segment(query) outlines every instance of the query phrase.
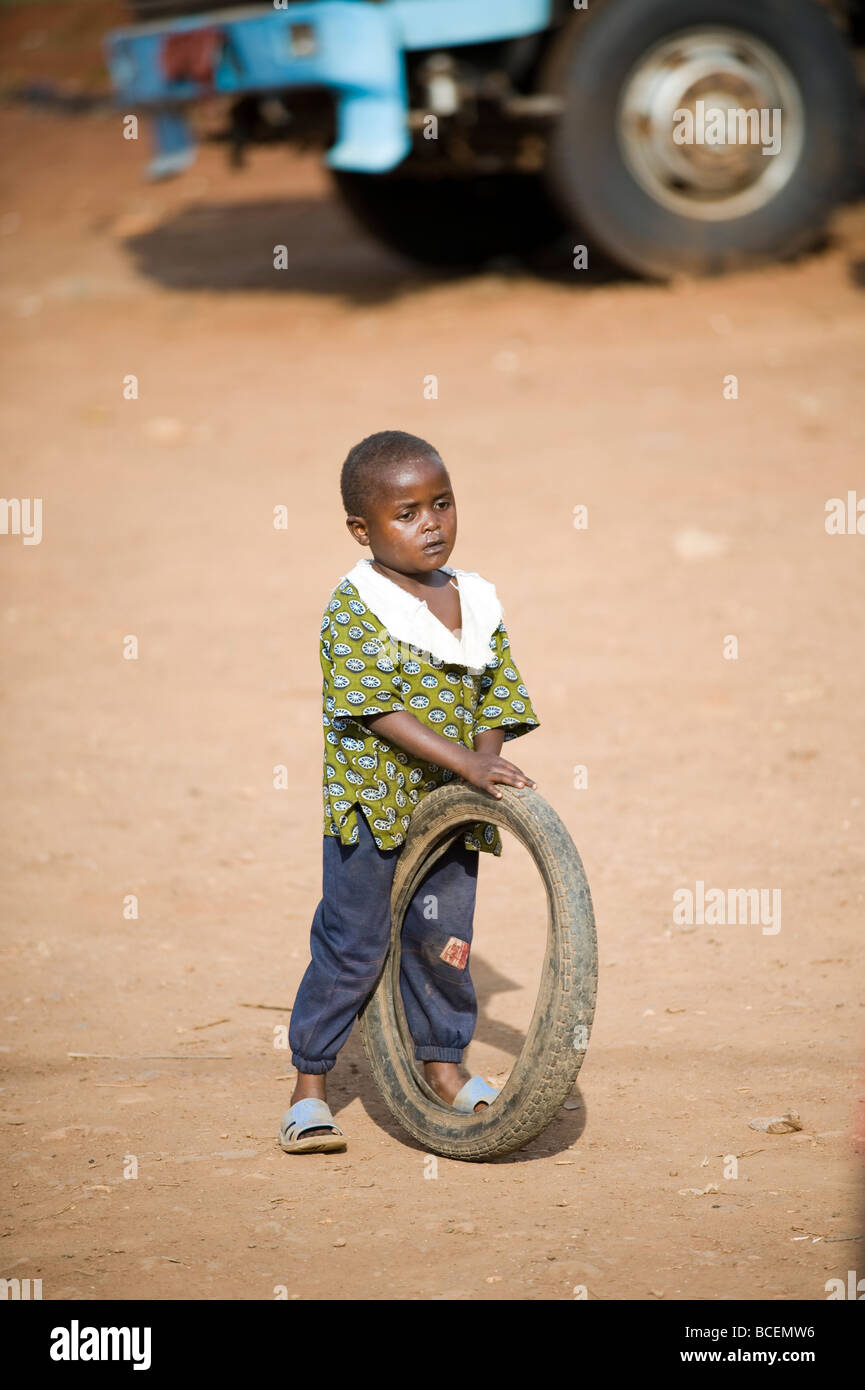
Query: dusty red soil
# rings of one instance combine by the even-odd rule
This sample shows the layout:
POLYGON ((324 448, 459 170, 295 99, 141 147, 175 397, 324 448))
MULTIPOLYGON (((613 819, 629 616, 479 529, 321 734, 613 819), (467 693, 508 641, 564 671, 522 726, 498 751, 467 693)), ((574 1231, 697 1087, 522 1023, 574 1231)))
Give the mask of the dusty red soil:
MULTIPOLYGON (((863 537, 826 535, 825 500, 865 488, 862 461, 864 211, 846 209, 827 249, 797 264, 711 282, 667 286, 503 269, 452 282, 418 273, 363 239, 332 202, 318 160, 262 150, 235 176, 212 145, 186 179, 154 187, 140 181, 145 155, 104 113, 73 121, 18 109, 6 112, 4 495, 44 499, 42 544, 2 535, 5 895, 2 1276, 42 1278, 45 1298, 270 1299, 281 1285, 291 1298, 571 1299, 578 1284, 596 1299, 825 1299, 825 1280, 862 1266, 859 1172, 851 1140, 865 1048, 861 984, 863 877, 862 681, 863 537), (567 823, 586 864, 598 919, 601 965, 597 1019, 575 1101, 527 1150, 488 1165, 441 1161, 429 1180, 422 1150, 389 1119, 354 1035, 333 1074, 332 1105, 350 1140, 347 1154, 300 1159, 281 1154, 273 1139, 291 1090, 289 1058, 273 1035, 292 1003, 320 890, 320 616, 331 587, 360 554, 344 528, 336 480, 348 446, 383 426, 431 437, 452 471, 461 522, 453 563, 496 581, 518 661, 543 724, 519 744, 519 760, 567 823), (782 890, 782 929, 674 924, 673 892, 696 884, 782 890), (795 1109, 802 1132, 759 1135, 748 1121, 795 1109), (293 761, 292 794, 273 790, 273 766, 293 761), (288 270, 271 269, 275 244, 288 245, 288 270), (288 532, 271 525, 279 503, 292 514, 288 532), (122 399, 127 374, 139 377, 139 400, 122 399), (575 505, 588 505, 589 529, 573 529, 575 505), (422 397, 427 374, 439 376, 439 400, 422 397), (122 659, 126 636, 138 636, 139 660, 122 659), (721 394, 728 373, 739 377, 738 401, 721 394), (139 897, 138 920, 122 916, 127 894, 139 897), (739 660, 723 659, 726 636, 738 637, 739 660), (588 767, 588 788, 573 788, 574 765, 588 767), (740 1155, 738 1179, 723 1176, 729 1154, 740 1155)), ((529 1017, 541 954, 542 904, 523 853, 509 840, 502 860, 483 864, 475 966, 484 1012, 468 1061, 488 1076, 508 1068, 529 1017)))
POLYGON ((111 84, 102 49, 103 34, 128 23, 130 11, 123 0, 17 0, 4 0, 0 16, 0 91, 17 91, 32 84, 46 85, 68 97, 76 95, 109 96, 111 84))

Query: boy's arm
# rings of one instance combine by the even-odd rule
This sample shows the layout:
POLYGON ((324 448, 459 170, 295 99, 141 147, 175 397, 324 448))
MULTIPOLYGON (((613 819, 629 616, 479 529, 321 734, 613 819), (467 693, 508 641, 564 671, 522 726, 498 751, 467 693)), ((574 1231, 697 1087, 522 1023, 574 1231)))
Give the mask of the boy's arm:
POLYGON ((503 783, 518 786, 538 784, 514 764, 498 757, 503 731, 498 729, 480 735, 482 746, 471 749, 430 729, 407 710, 362 717, 360 721, 386 740, 421 758, 452 770, 469 782, 500 797, 496 784, 503 783))
POLYGON ((378 736, 417 757, 451 770, 466 778, 472 753, 464 744, 438 733, 422 722, 406 709, 392 712, 362 717, 359 721, 369 728, 378 736))
MULTIPOLYGON (((416 756, 450 769, 462 776, 466 776, 466 762, 472 751, 464 745, 446 737, 429 728, 408 711, 396 711, 377 715, 365 716, 359 721, 389 742, 416 756)), ((474 751, 500 755, 504 740, 503 728, 485 730, 474 739, 474 751)))
POLYGON ((485 729, 474 736, 474 747, 476 751, 493 753, 497 755, 501 753, 504 740, 504 728, 485 729))

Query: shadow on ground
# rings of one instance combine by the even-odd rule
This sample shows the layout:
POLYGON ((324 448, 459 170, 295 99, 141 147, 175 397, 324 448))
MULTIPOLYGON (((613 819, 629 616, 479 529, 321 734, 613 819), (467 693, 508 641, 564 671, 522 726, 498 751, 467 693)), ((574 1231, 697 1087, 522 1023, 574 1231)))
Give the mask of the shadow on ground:
POLYGON ((636 280, 591 251, 589 269, 574 271, 571 236, 523 261, 512 256, 493 258, 481 269, 457 271, 426 268, 380 246, 356 225, 333 198, 289 198, 243 204, 208 204, 189 207, 150 230, 127 238, 124 243, 141 275, 166 288, 223 292, 259 290, 275 293, 313 293, 361 304, 382 303, 432 286, 465 280, 483 272, 518 277, 529 275, 540 280, 583 289, 636 280), (284 247, 284 268, 275 268, 275 248, 284 247))

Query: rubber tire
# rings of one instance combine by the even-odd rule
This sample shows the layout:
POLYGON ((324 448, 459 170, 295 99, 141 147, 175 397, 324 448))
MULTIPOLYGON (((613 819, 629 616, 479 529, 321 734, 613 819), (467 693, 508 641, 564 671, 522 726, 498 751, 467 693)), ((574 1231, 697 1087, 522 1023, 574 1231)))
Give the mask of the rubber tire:
POLYGON ((562 94, 566 103, 548 149, 547 176, 552 194, 572 223, 583 227, 622 266, 662 280, 679 271, 699 275, 791 257, 815 245, 830 214, 852 185, 858 139, 859 93, 852 57, 827 14, 812 0, 660 0, 594 0, 588 12, 573 17, 550 58, 543 85, 562 94), (661 206, 635 180, 624 161, 616 136, 615 112, 623 84, 634 63, 657 41, 694 23, 742 28, 762 39, 785 60, 801 90, 806 128, 802 155, 786 184, 764 207, 734 220, 713 222, 687 218, 661 206))
POLYGON ((580 857, 563 821, 536 790, 501 786, 502 798, 495 798, 459 780, 430 792, 417 807, 395 871, 392 898, 393 935, 390 950, 377 986, 360 1016, 360 1033, 374 1079, 393 1117, 430 1153, 453 1159, 483 1161, 509 1153, 529 1143, 548 1125, 572 1089, 586 1051, 595 1008, 598 969, 595 924, 590 891, 580 857), (536 1005, 523 1048, 499 1097, 486 1110, 464 1115, 442 1102, 419 1075, 399 990, 400 936, 404 915, 418 884, 465 823, 482 820, 509 828, 531 854, 546 888, 548 904, 546 956, 536 1005))
POLYGON ((437 267, 474 268, 499 255, 524 256, 553 242, 566 226, 539 174, 512 172, 466 175, 427 171, 420 173, 402 167, 384 176, 332 169, 334 185, 341 200, 360 225, 382 243, 416 262, 437 267))

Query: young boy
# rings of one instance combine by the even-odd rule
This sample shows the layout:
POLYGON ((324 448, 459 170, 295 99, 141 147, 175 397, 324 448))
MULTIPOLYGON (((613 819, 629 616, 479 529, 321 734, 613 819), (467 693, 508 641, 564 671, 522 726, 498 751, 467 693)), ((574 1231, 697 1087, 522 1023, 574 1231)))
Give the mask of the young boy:
MULTIPOLYGON (((457 776, 499 798, 498 784, 537 787, 531 777, 500 755, 503 743, 538 727, 539 722, 512 656, 495 587, 476 573, 453 569, 446 564, 457 537, 455 497, 444 464, 431 444, 401 431, 383 431, 353 447, 342 468, 341 489, 349 532, 373 557, 363 557, 335 587, 322 620, 320 654, 323 678, 324 769, 323 894, 311 924, 311 962, 297 991, 288 1035, 298 1079, 278 1139, 287 1153, 344 1150, 347 1144, 327 1105, 325 1082, 362 1006, 377 983, 391 941, 390 897, 396 860, 408 833, 412 812, 426 793, 457 776)), ((477 1005, 468 966, 480 850, 501 855, 502 839, 496 825, 477 821, 454 840, 417 889, 402 927, 400 984, 407 1020, 428 1085, 445 1102, 464 1112, 481 1109, 499 1094, 477 1075, 466 1082, 458 1067, 476 1025, 477 1005)))

